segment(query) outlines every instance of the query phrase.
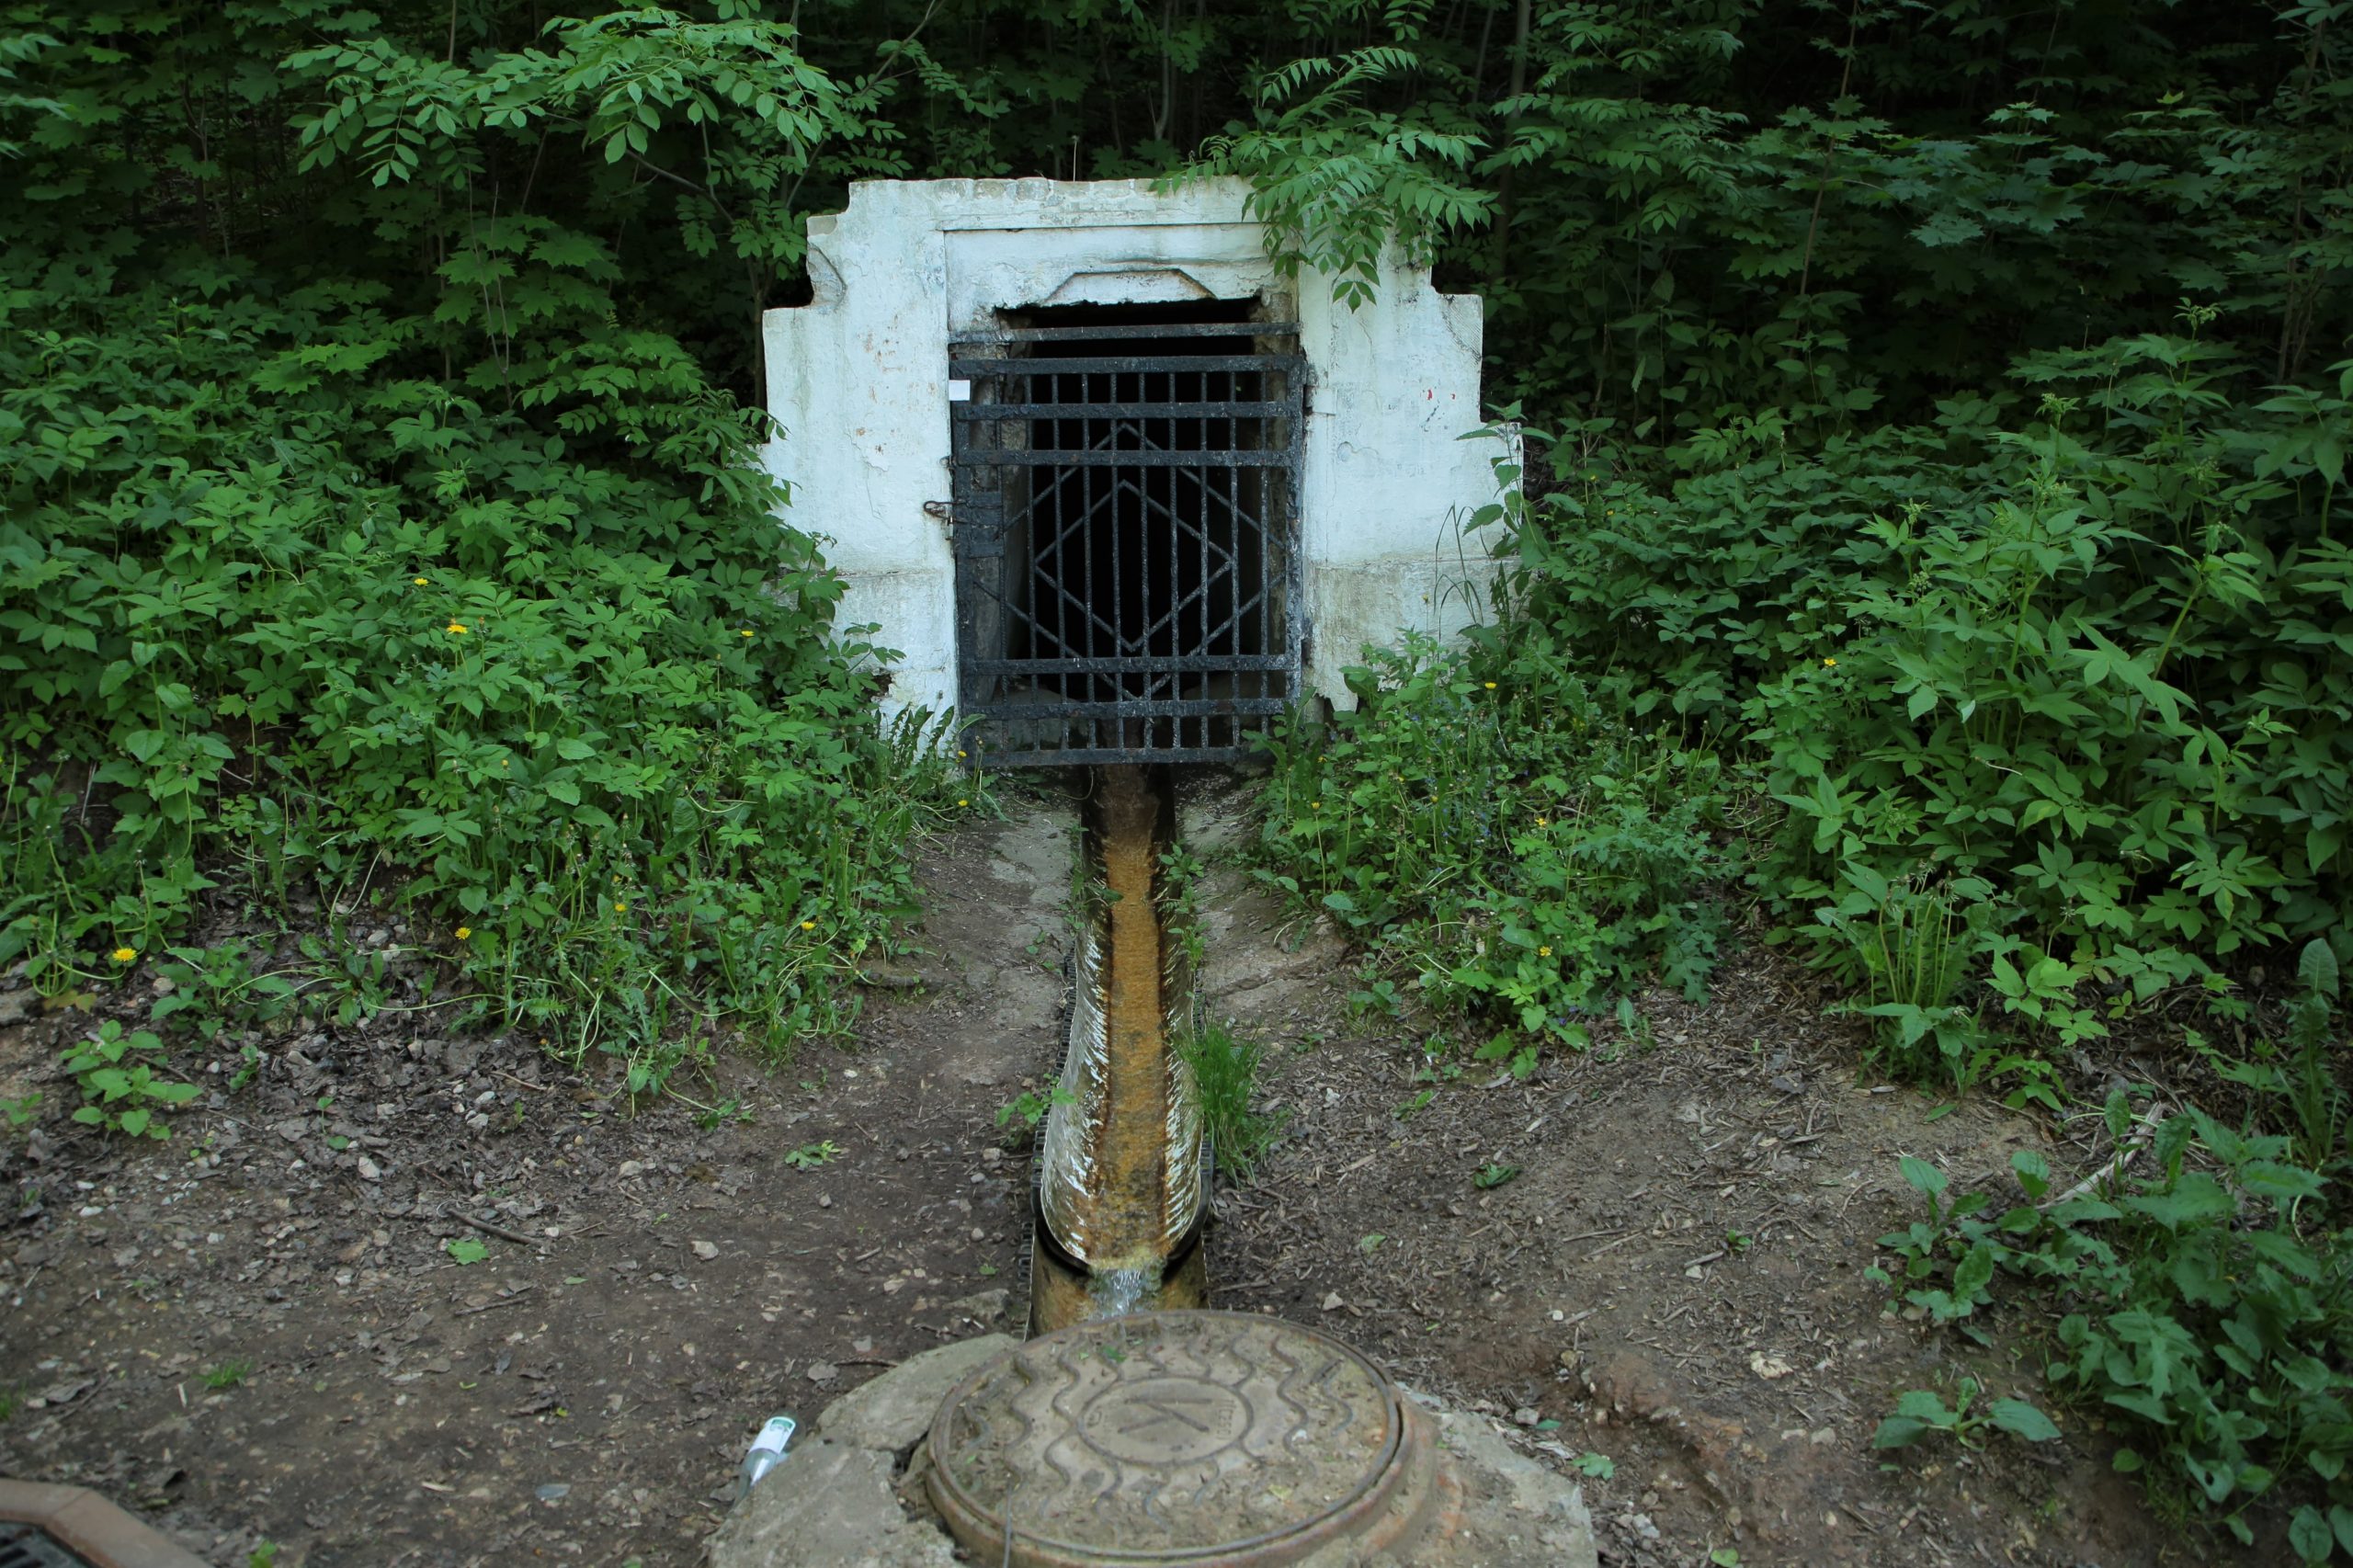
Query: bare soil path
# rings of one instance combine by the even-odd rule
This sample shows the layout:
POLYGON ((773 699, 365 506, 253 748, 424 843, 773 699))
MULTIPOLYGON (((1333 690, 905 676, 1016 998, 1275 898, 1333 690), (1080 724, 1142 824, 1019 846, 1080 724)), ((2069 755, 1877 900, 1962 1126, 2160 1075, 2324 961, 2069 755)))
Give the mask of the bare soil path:
MULTIPOLYGON (((1047 1058, 1059 1015, 1071 814, 1030 805, 1015 821, 962 831, 927 847, 921 868, 931 898, 919 988, 873 993, 853 1050, 815 1045, 773 1073, 722 1054, 718 1081, 679 1085, 709 1106, 739 1096, 751 1119, 709 1126, 675 1100, 636 1116, 546 1062, 529 1041, 434 1038, 392 1019, 353 1031, 307 1029, 264 1041, 268 1065, 254 1086, 199 1101, 168 1143, 100 1142, 53 1115, 0 1152, 0 1389, 21 1402, 0 1427, 0 1473, 97 1487, 214 1562, 242 1566, 262 1540, 279 1544, 278 1564, 695 1563, 720 1519, 744 1442, 772 1410, 810 1411, 906 1355, 1005 1322, 1025 1232, 1020 1162, 997 1147, 996 1110, 1047 1058), (836 1152, 811 1169, 787 1162, 788 1152, 829 1142, 836 1152), (446 1246, 479 1241, 489 1256, 461 1266, 446 1246)), ((72 1093, 37 1079, 92 1015, 22 1008, 0 1032, 0 1076, 72 1093)), ((191 1051, 179 1063, 200 1082, 220 1082, 191 1051)), ((143 1015, 144 994, 100 1000, 143 1015)), ((204 1052, 234 1067, 238 1040, 204 1052)))
POLYGON ((1910 1153, 1945 1169, 1956 1187, 2008 1183, 2011 1152, 2033 1147, 2066 1174, 2075 1154, 2047 1141, 2042 1123, 1978 1096, 1953 1108, 1858 1076, 1860 1032, 1827 1020, 1812 978, 1758 949, 1733 955, 1704 1006, 1665 993, 1644 996, 1637 1031, 1596 1019, 1590 1053, 1551 1057, 1526 1082, 1457 1051, 1435 1060, 1424 1051, 1434 1021, 1351 1009, 1355 965, 1329 925, 1290 917, 1236 867, 1232 850, 1251 831, 1245 801, 1229 784, 1203 779, 1179 798, 1187 842, 1211 864, 1202 890, 1205 1004, 1269 1048, 1262 1084, 1289 1128, 1249 1190, 1221 1195, 1211 1267, 1218 1304, 1317 1321, 1380 1357, 1397 1378, 1517 1425, 1532 1450, 1559 1465, 1608 1470, 1585 1483, 1605 1564, 1687 1568, 1729 1551, 1740 1564, 2033 1564, 2059 1568, 2233 1561, 2224 1544, 2173 1537, 2108 1464, 2113 1445, 2066 1415, 2061 1443, 1873 1451, 1870 1437, 1900 1392, 1973 1375, 1993 1397, 2042 1398, 2037 1359, 2017 1344, 1959 1360, 1954 1340, 1887 1312, 1888 1290, 1863 1278, 1879 1236, 1919 1216, 1896 1162, 1910 1153), (1504 1166, 1518 1173, 1488 1189, 1475 1179, 1504 1166))
MULTIPOLYGON (((1023 1158, 1002 1149, 996 1113, 1054 1061, 1063 1013, 1073 811, 1060 798, 1020 796, 1006 822, 964 828, 923 850, 927 958, 873 994, 850 1047, 813 1046, 775 1072, 722 1053, 715 1081, 681 1085, 710 1106, 736 1096, 751 1118, 709 1125, 675 1100, 639 1114, 553 1067, 529 1041, 438 1037, 401 1020, 268 1037, 259 1081, 199 1101, 169 1144, 100 1142, 51 1116, 0 1147, 0 1389, 20 1402, 0 1426, 0 1473, 97 1486, 223 1566, 274 1540, 282 1564, 695 1563, 721 1516, 742 1444, 770 1411, 808 1412, 920 1348, 1018 1321, 1027 1196, 1023 1158), (835 1153, 805 1169, 785 1156, 830 1142, 835 1153), (448 1244, 472 1241, 488 1256, 461 1265, 448 1244)), ((1593 1051, 1517 1081, 1483 1063, 1426 1074, 1427 1020, 1351 1017, 1354 964, 1335 932, 1290 919, 1234 866, 1245 792, 1215 777, 1188 785, 1185 831, 1212 866, 1202 891, 1207 1004, 1270 1047, 1262 1088, 1290 1125, 1251 1187, 1222 1193, 1209 1250, 1214 1305, 1281 1313, 1346 1335, 1404 1379, 1506 1421, 1545 1463, 1609 1470, 1584 1480, 1607 1564, 1688 1568, 1727 1550, 1754 1563, 2124 1565, 2227 1561, 2220 1546, 2172 1536, 2108 1465, 2105 1437, 2067 1415, 2059 1444, 1921 1447, 1885 1465, 1869 1438, 1897 1392, 1969 1372, 1995 1394, 2038 1395, 2035 1358, 2012 1342, 1961 1363, 1863 1278, 1875 1237, 1913 1215, 1894 1162, 1915 1153, 1964 1183, 2004 1176, 2012 1150, 2040 1147, 2063 1175, 2072 1153, 1982 1097, 1951 1108, 1856 1077, 1859 1040, 1828 1023, 1807 979, 1757 952, 1735 956, 1707 1006, 1651 995, 1637 1036, 1602 1025, 1593 1051), (1488 1190, 1473 1176, 1506 1165, 1519 1173, 1488 1190)), ((36 1080, 89 1014, 45 1014, 0 991, 0 1095, 36 1080)), ((180 1061, 207 1084, 243 1041, 225 1039, 180 1061)), ((142 1013, 146 997, 119 994, 99 1008, 142 1013)))

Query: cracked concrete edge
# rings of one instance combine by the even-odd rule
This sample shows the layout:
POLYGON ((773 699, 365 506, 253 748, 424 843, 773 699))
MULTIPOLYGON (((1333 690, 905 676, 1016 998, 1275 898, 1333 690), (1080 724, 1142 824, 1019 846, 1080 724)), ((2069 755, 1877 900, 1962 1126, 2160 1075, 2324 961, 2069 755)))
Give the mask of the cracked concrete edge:
POLYGON ((812 1425, 811 1433, 734 1507, 709 1544, 710 1568, 950 1568, 956 1562, 952 1543, 932 1518, 916 1517, 903 1502, 900 1479, 904 1457, 919 1443, 943 1400, 962 1379, 983 1362, 1017 1346, 1017 1339, 992 1333, 937 1347, 909 1359, 827 1405, 812 1425))

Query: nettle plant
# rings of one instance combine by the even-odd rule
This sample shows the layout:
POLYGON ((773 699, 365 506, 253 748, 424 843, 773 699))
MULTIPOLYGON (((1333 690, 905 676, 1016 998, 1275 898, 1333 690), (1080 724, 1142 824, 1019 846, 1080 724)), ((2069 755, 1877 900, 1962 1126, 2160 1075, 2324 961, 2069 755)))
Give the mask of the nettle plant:
POLYGON ((1533 626, 1522 637, 1490 634, 1451 652, 1418 636, 1346 674, 1358 705, 1325 729, 1296 722, 1277 726, 1257 874, 1289 897, 1329 912, 1407 971, 1434 1004, 1477 1008, 1516 1032, 1491 1051, 1523 1075, 1536 1062, 1536 1043, 1586 1044, 1586 1017, 1657 978, 1697 995, 1711 970, 1723 921, 1708 891, 1731 864, 1710 833, 1721 809, 1715 757, 1667 730, 1641 733, 1608 719, 1533 626))
POLYGON ((1510 518, 1518 600, 1608 708, 1670 717, 1737 740, 1738 777, 1778 809, 1750 833, 1750 879, 1789 942, 1857 992, 1894 1069, 1959 1085, 2008 1074, 2015 1098, 2052 1098, 2047 1076, 1993 1036, 2006 1034, 2047 1052, 2103 1033, 2116 1012, 2182 986, 2226 997, 2225 969, 2263 949, 2345 930, 2353 776, 2353 549, 2336 538, 2332 509, 2344 453, 2314 427, 2314 409, 2353 410, 2353 361, 2336 369, 2343 395, 2255 396, 2256 368, 2197 337, 2151 335, 2020 360, 2018 380, 2052 388, 2022 426, 2014 395, 1947 399, 1933 424, 1854 432, 1797 452, 1769 423, 1701 433, 1677 449, 1688 475, 1666 485, 1616 476, 1608 431, 1574 430, 1554 453, 1564 485, 1510 518))
POLYGON ((2337 1189, 2346 1110, 2330 1062, 2309 1038, 2323 1029, 2330 1055, 2345 1048, 2333 1018, 2337 969, 2325 943, 2306 946, 2287 1062, 2318 1063, 2318 1085, 2292 1066, 2237 1074, 2256 1090, 2251 1125, 2234 1128, 2194 1108, 2148 1127, 2119 1090, 2105 1111, 2112 1140, 2144 1140, 2143 1176, 2112 1168, 2104 1178, 2056 1196, 2043 1158, 2023 1150, 2011 1158, 2020 1197, 2005 1208, 1987 1191, 1948 1197, 1948 1178, 1927 1163, 1905 1157, 1902 1174, 1925 1200, 1926 1217, 1879 1240, 1896 1260, 1895 1273, 1876 1272, 1930 1322, 1990 1344, 1983 1321, 2009 1296, 2028 1295, 2043 1314, 2052 1346, 2047 1376, 2054 1393, 2095 1405, 2125 1438, 2115 1465, 2187 1480, 2191 1496, 2243 1540, 2254 1540, 2249 1505, 2285 1494, 2292 1548, 2308 1562, 2325 1561, 2336 1540, 2353 1550, 2353 1242, 2337 1189), (2306 1111, 2329 1117, 2325 1141, 2306 1111))

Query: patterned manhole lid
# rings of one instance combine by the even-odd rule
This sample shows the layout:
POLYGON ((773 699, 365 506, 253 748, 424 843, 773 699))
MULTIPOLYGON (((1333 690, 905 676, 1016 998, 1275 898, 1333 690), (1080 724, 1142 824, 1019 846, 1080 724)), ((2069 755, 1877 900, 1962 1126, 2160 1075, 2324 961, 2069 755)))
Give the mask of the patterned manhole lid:
POLYGON ((1334 1540, 1391 1539, 1417 1521, 1429 1471, 1419 1429, 1387 1378, 1351 1348, 1314 1331, 1271 1318, 1214 1312, 1169 1312, 1086 1322, 1034 1340, 978 1371, 949 1397, 931 1430, 929 1492, 959 1540, 988 1562, 1053 1568, 1095 1564, 1284 1563, 1334 1540))

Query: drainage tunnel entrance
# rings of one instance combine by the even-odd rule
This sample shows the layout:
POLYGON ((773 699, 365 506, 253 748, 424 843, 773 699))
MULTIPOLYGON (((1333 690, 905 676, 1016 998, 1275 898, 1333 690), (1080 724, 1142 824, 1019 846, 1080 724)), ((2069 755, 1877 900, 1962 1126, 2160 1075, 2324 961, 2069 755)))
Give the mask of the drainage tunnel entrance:
POLYGON ((1245 754, 1248 734, 1296 699, 1302 658, 1297 533, 1305 376, 1293 323, 1249 320, 1255 301, 1156 306, 1073 306, 1009 312, 996 330, 950 340, 952 514, 961 712, 975 756, 995 766, 1231 760, 1245 754))

